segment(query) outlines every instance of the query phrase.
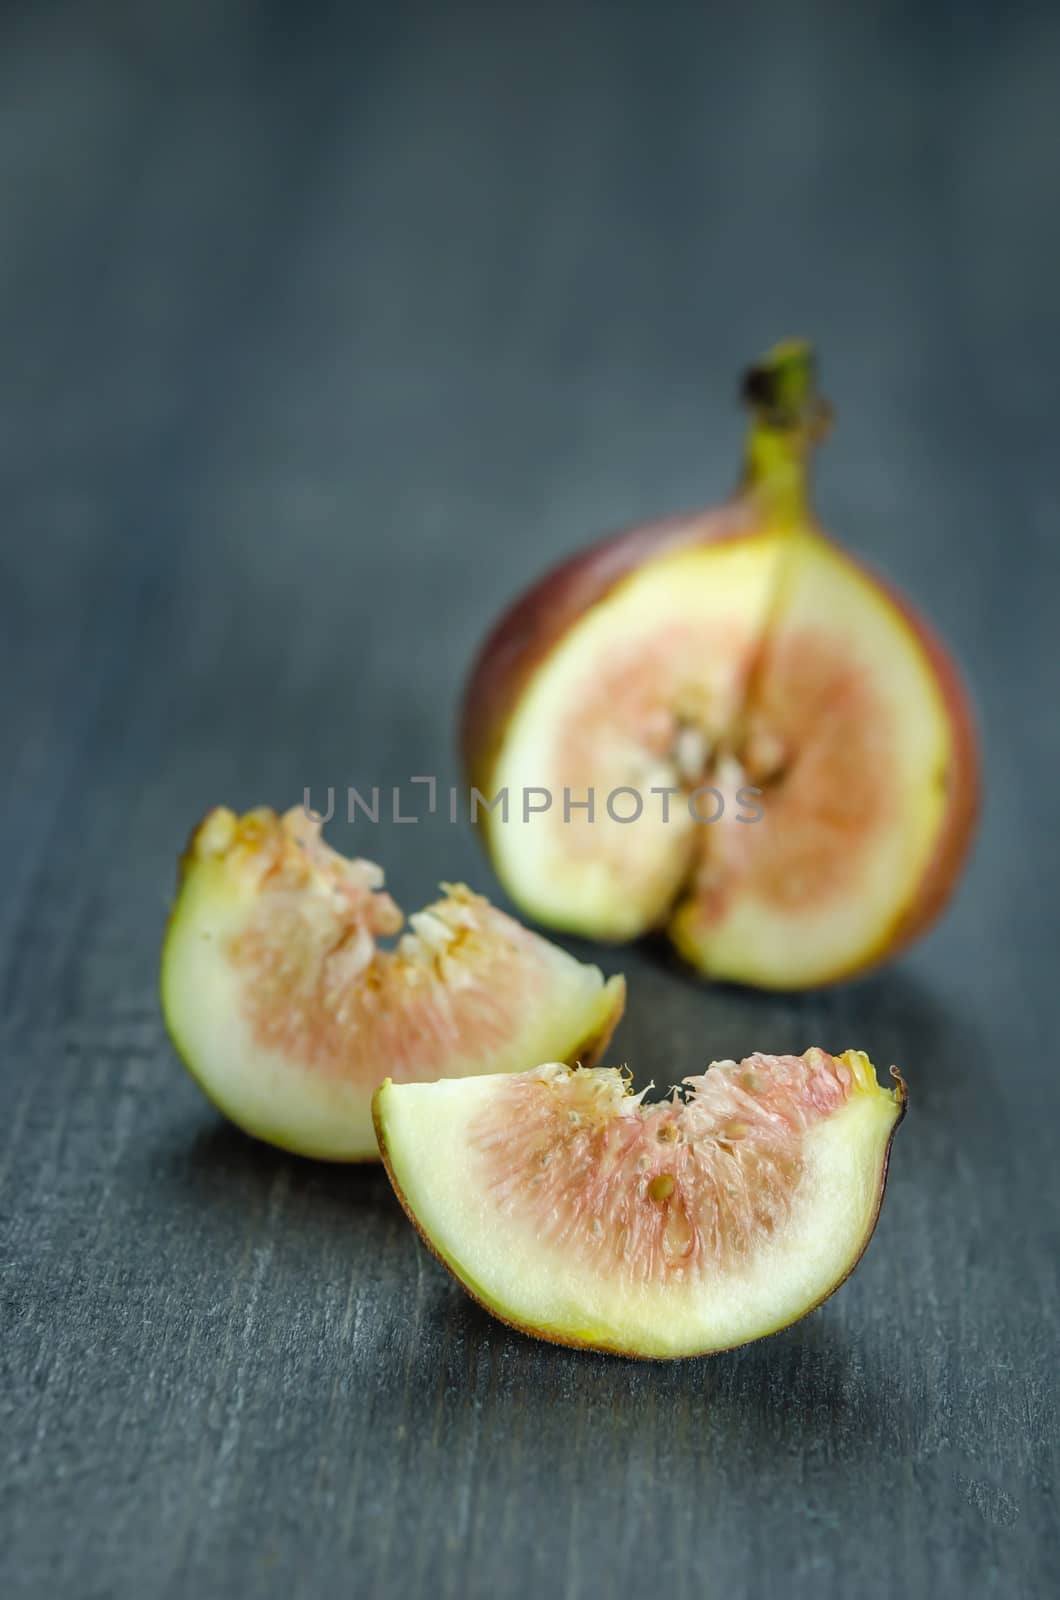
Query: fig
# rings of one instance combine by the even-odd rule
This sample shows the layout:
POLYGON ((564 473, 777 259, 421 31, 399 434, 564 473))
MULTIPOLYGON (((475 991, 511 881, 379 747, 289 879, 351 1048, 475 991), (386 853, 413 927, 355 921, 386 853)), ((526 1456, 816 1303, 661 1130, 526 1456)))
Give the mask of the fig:
POLYGON ((773 348, 744 381, 752 419, 742 484, 721 507, 628 530, 593 547, 546 576, 510 609, 489 636, 468 679, 461 739, 470 782, 494 805, 479 818, 495 870, 513 902, 542 925, 616 942, 665 926, 680 953, 704 974, 770 988, 802 988, 842 979, 891 955, 930 926, 955 887, 974 832, 979 794, 977 741, 971 710, 955 665, 907 600, 840 549, 816 524, 808 496, 809 461, 828 419, 809 345, 794 340, 773 348))
POLYGON ((895 1089, 881 1088, 867 1056, 854 1050, 836 1058, 817 1048, 800 1057, 754 1055, 741 1062, 716 1063, 663 1102, 645 1105, 617 1069, 576 1070, 552 1063, 517 1075, 417 1084, 386 1082, 375 1092, 374 1113, 381 1151, 397 1195, 425 1241, 477 1301, 508 1324, 547 1341, 634 1356, 663 1358, 713 1353, 765 1336, 800 1318, 832 1293, 856 1266, 872 1234, 882 1199, 891 1140, 905 1109, 905 1088, 894 1068, 895 1089))
POLYGON ((373 1090, 388 1074, 395 1082, 522 1070, 546 1054, 591 1064, 603 1050, 624 1009, 624 979, 610 979, 534 934, 463 886, 444 886, 444 897, 405 922, 374 863, 347 859, 323 843, 320 822, 299 807, 281 816, 265 808, 238 815, 217 807, 195 829, 181 863, 179 887, 162 950, 161 995, 166 1024, 179 1054, 208 1097, 245 1132, 296 1153, 334 1160, 379 1159, 370 1106, 373 1090), (400 934, 395 949, 379 949, 377 937, 400 934))

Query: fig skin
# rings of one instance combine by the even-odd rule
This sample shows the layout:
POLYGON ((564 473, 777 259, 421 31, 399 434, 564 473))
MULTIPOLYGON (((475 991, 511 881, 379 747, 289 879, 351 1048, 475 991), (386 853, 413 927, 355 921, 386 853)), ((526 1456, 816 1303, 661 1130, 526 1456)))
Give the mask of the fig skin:
POLYGON ((657 1361, 692 1360, 715 1356, 782 1332, 819 1308, 838 1291, 858 1267, 875 1232, 886 1190, 894 1138, 908 1111, 909 1097, 907 1085, 897 1066, 889 1068, 898 1109, 882 1155, 874 1205, 861 1238, 844 1271, 823 1292, 794 1314, 750 1339, 740 1339, 693 1351, 672 1354, 645 1351, 595 1336, 583 1336, 525 1323, 488 1297, 459 1270, 425 1230, 396 1173, 387 1134, 383 1102, 391 1080, 386 1080, 375 1092, 372 1103, 373 1120, 381 1158, 398 1201, 425 1246, 476 1304, 504 1325, 528 1337, 559 1346, 632 1360, 657 1361))
MULTIPOLYGON (((970 851, 981 811, 980 755, 976 719, 958 666, 934 629, 900 590, 850 553, 820 525, 809 502, 808 488, 809 457, 831 418, 812 388, 813 356, 810 347, 791 340, 775 348, 745 378, 744 396, 758 412, 759 421, 752 430, 746 470, 737 491, 719 505, 640 524, 609 534, 556 566, 517 598, 491 629, 475 658, 464 690, 459 727, 460 751, 469 782, 489 796, 510 720, 535 674, 571 629, 626 579, 661 558, 683 550, 700 549, 773 535, 791 524, 839 554, 844 562, 883 598, 922 652, 935 681, 951 737, 945 803, 931 855, 911 899, 882 928, 873 946, 854 961, 816 980, 814 988, 848 980, 894 957, 928 930, 948 905, 970 851)), ((477 819, 486 851, 492 855, 495 820, 488 811, 477 819)), ((604 928, 593 928, 592 936, 606 943, 610 936, 604 928)))

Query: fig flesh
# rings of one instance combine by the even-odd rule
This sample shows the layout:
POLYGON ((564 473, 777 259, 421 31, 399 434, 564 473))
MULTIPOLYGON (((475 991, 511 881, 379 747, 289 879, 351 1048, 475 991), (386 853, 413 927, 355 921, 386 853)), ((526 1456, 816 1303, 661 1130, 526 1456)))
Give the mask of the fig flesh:
POLYGON ((809 506, 809 463, 825 417, 809 348, 795 342, 776 347, 752 373, 745 389, 754 414, 744 481, 731 500, 714 510, 640 527, 604 541, 545 577, 502 618, 480 652, 465 694, 462 740, 470 781, 491 799, 507 792, 511 805, 479 816, 497 876, 520 908, 546 926, 616 942, 665 926, 680 952, 703 973, 772 988, 803 988, 845 978, 897 951, 934 921, 957 882, 974 831, 979 793, 977 745, 972 715, 955 666, 912 606, 822 533, 809 506), (527 813, 520 797, 535 789, 551 796, 527 813))
POLYGON ((399 1199, 427 1243, 472 1295, 503 1321, 544 1340, 635 1356, 672 1357, 711 1353, 762 1337, 795 1321, 831 1294, 855 1267, 873 1231, 882 1199, 891 1140, 905 1109, 905 1087, 894 1069, 895 1089, 881 1088, 868 1058, 855 1050, 838 1057, 813 1049, 801 1057, 760 1056, 714 1065, 669 1101, 645 1106, 617 1069, 575 1071, 553 1063, 519 1075, 417 1085, 382 1084, 373 1103, 380 1148, 399 1199))
POLYGON ((377 938, 400 933, 405 919, 383 887, 382 870, 366 860, 348 860, 323 843, 319 823, 299 808, 281 817, 264 808, 241 817, 218 807, 196 828, 181 864, 179 891, 162 950, 161 994, 166 1023, 179 1054, 210 1099, 244 1131, 295 1153, 342 1161, 379 1158, 371 1114, 371 1094, 385 1076, 399 1081, 523 1070, 547 1052, 569 1062, 594 1062, 623 1013, 625 987, 532 933, 463 886, 447 887, 444 898, 413 917, 393 950, 377 948, 377 938))

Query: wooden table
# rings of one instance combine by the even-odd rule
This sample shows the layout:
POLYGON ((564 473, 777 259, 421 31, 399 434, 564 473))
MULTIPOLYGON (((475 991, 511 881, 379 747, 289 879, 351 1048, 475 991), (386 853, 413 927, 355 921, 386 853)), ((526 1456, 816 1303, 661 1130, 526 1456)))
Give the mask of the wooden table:
MULTIPOLYGON (((452 7, 9 5, 0 22, 0 352, 5 792, 0 943, 3 1047, 0 1563, 6 1597, 564 1596, 1038 1597, 1058 1592, 1057 779, 1058 388, 1056 87, 1060 44, 1055 8, 928 6, 452 7), (946 924, 895 968, 836 991, 789 998, 698 986, 654 951, 591 952, 632 982, 616 1054, 662 1083, 747 1050, 859 1045, 906 1070, 913 1097, 880 1227, 861 1269, 833 1301, 784 1335, 714 1360, 654 1366, 543 1347, 480 1313, 419 1245, 378 1170, 332 1170, 273 1154, 221 1124, 176 1062, 157 1013, 156 960, 178 848, 206 806, 297 802, 306 786, 456 780, 452 709, 469 655, 492 615, 524 582, 600 528, 720 496, 740 448, 734 379, 745 359, 789 330, 816 335, 841 423, 820 464, 825 519, 919 599, 966 661, 989 752, 989 803, 976 859, 946 924)), ((335 827, 334 842, 378 857, 403 904, 421 905, 442 877, 496 890, 470 830, 438 818, 413 826, 335 827)))

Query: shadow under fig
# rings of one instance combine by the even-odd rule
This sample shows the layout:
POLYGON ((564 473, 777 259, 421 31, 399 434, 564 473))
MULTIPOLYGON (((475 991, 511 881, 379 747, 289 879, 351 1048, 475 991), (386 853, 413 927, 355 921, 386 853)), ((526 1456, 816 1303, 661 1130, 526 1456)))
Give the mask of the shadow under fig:
MULTIPOLYGON (((249 1136, 216 1114, 216 1120, 206 1120, 191 1136, 173 1144, 162 1161, 166 1178, 195 1204, 215 1208, 244 1208, 256 1199, 261 1200, 282 1183, 288 1195, 319 1216, 327 1213, 348 1215, 351 1209, 378 1208, 397 1204, 381 1162, 345 1163, 317 1161, 285 1152, 249 1136)), ((215 1115, 206 1110, 205 1120, 215 1115)))
POLYGON ((867 1328, 862 1338, 855 1335, 837 1308, 822 1307, 788 1329, 735 1350, 677 1361, 646 1361, 546 1344, 501 1324, 454 1285, 432 1298, 439 1323, 436 1347, 439 1363, 412 1363, 407 1374, 410 1403, 432 1408, 440 1392, 462 1392, 469 1372, 489 1371, 489 1412, 503 1431, 529 1416, 551 1433, 592 1438, 597 1428, 607 1433, 609 1453, 634 1462, 643 1453, 649 1471, 659 1433, 676 1435, 683 1426, 705 1455, 737 1455, 749 1463, 773 1463, 782 1455, 818 1456, 856 1467, 899 1455, 922 1433, 926 1419, 921 1396, 930 1387, 908 1371, 912 1354, 903 1356, 904 1380, 896 1381, 894 1350, 867 1328), (644 1422, 653 1417, 655 1438, 644 1422))

